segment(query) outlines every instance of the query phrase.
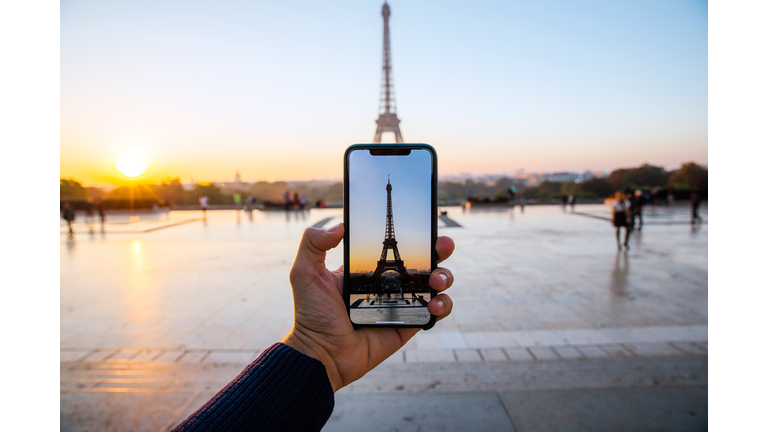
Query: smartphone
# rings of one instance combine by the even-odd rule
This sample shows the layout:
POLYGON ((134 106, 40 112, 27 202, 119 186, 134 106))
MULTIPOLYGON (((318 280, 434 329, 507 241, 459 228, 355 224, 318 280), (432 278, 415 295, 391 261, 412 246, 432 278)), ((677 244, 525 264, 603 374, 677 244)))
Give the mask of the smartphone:
POLYGON ((429 277, 437 265, 435 246, 437 235, 437 157, 434 148, 426 144, 357 144, 349 147, 344 154, 344 296, 350 320, 355 327, 416 327, 428 330, 435 324, 436 318, 427 311, 427 303, 437 294, 429 285, 429 277))

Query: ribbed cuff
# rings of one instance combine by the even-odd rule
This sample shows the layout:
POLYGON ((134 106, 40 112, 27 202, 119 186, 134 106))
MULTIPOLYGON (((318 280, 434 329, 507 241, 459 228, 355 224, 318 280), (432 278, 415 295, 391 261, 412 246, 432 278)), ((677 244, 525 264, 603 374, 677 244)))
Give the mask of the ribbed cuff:
POLYGON ((333 391, 324 366, 321 362, 281 343, 276 343, 266 350, 231 382, 202 407, 173 430, 176 431, 295 431, 320 431, 332 413, 334 405, 333 391))

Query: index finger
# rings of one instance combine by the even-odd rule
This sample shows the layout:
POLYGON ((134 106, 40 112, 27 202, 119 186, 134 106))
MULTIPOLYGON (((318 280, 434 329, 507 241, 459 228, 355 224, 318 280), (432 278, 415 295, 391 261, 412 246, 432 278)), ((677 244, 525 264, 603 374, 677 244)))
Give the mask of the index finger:
POLYGON ((435 248, 437 253, 438 259, 438 263, 443 261, 450 257, 453 252, 455 248, 455 244, 451 238, 446 236, 441 236, 437 238, 435 248))

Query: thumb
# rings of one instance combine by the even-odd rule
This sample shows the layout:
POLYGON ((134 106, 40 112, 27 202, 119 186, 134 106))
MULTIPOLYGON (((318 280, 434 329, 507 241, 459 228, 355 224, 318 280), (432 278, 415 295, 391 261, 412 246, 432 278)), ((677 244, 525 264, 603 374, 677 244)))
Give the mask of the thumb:
POLYGON ((296 263, 304 263, 308 264, 325 262, 326 251, 335 248, 340 242, 344 235, 344 227, 342 222, 327 229, 308 228, 304 231, 297 255, 296 259, 296 263))

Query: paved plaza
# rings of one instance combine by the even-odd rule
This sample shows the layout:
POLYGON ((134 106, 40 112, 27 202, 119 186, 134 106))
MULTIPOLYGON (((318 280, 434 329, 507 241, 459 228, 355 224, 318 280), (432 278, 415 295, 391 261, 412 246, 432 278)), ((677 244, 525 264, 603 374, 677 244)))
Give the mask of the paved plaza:
MULTIPOLYGON (((443 264, 454 273, 455 283, 448 292, 455 302, 452 314, 429 331, 418 333, 404 348, 366 376, 337 393, 335 410, 324 431, 448 431, 707 430, 708 324, 708 233, 706 204, 702 207, 703 224, 691 227, 687 205, 646 209, 644 230, 632 234, 629 252, 618 252, 607 205, 577 205, 574 212, 555 205, 489 209, 446 207, 447 218, 440 218, 439 234, 454 238, 456 253, 443 264)), ((251 216, 231 210, 209 211, 205 221, 199 211, 162 212, 133 216, 109 215, 106 225, 86 224, 78 214, 73 241, 67 238, 65 223, 61 227, 61 430, 163 431, 171 428, 204 403, 262 351, 285 335, 292 325, 292 296, 287 276, 303 231, 308 226, 330 226, 342 221, 342 209, 316 209, 306 212, 254 211, 251 216)), ((328 267, 342 265, 342 246, 328 253, 328 267)))

